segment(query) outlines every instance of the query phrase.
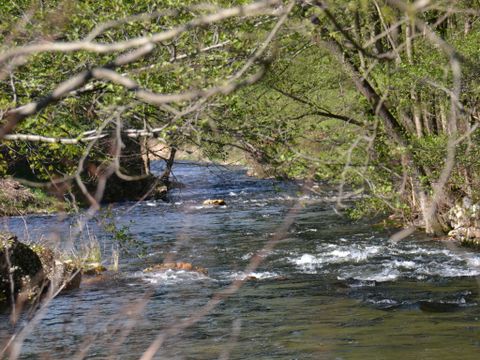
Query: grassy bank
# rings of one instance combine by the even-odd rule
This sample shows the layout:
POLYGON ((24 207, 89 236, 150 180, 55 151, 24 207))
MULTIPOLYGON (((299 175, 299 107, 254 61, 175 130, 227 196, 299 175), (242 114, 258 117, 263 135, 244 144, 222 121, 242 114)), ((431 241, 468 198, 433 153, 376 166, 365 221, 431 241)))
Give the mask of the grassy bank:
POLYGON ((0 179, 0 216, 15 216, 33 213, 51 213, 59 210, 61 203, 56 199, 40 189, 26 187, 15 180, 10 178, 0 179))

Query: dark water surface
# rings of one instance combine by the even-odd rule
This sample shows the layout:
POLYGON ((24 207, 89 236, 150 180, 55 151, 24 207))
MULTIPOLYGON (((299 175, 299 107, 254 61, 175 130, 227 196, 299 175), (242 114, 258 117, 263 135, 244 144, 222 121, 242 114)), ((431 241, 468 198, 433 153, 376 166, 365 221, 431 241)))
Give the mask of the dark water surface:
MULTIPOLYGON (((333 211, 333 192, 320 195, 304 195, 298 185, 247 177, 242 169, 183 163, 176 166, 176 176, 187 188, 173 191, 171 202, 151 201, 118 205, 113 210, 118 225, 128 225, 135 238, 146 244, 147 256, 123 255, 120 260, 120 272, 110 280, 83 284, 80 289, 54 299, 42 319, 25 340, 21 357, 25 359, 70 359, 76 356, 99 359, 138 359, 160 332, 171 329, 200 310, 216 293, 225 289, 235 280, 251 276, 239 292, 223 300, 198 322, 178 335, 167 335, 155 358, 164 359, 480 359, 480 315, 479 296, 480 254, 466 252, 416 234, 395 244, 387 240, 391 233, 374 229, 371 225, 352 222, 333 211), (264 262, 252 274, 244 271, 251 258, 282 227, 291 209, 300 200, 302 204, 291 225, 273 250, 261 253, 264 262), (149 265, 162 262, 167 257, 207 268, 208 275, 173 270, 146 274, 141 271, 149 265), (224 198, 229 206, 216 208, 201 205, 206 198, 224 198)), ((6 219, 4 225, 22 237, 36 238, 41 234, 69 233, 71 219, 61 220, 53 216, 31 216, 26 218, 28 233, 21 218, 6 219)), ((90 228, 102 246, 108 263, 111 256, 111 239, 92 223, 90 228)), ((12 331, 7 314, 0 316, 0 343, 4 342, 12 331)))

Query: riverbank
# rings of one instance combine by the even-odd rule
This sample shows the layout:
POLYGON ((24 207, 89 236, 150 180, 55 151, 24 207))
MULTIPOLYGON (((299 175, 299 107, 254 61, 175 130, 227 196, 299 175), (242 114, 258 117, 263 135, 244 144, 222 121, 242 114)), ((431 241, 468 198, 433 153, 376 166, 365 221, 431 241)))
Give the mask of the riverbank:
POLYGON ((23 185, 18 181, 11 178, 0 179, 0 217, 5 216, 14 216, 30 214, 41 214, 59 212, 57 211, 65 210, 65 204, 47 193, 44 190, 36 188, 30 188, 23 185))
MULTIPOLYGON (((58 212, 69 212, 72 207, 69 203, 50 195, 46 188, 29 187, 14 179, 9 177, 0 179, 0 217, 7 216, 15 216, 31 214, 48 214, 58 212)), ((113 174, 107 179, 104 193, 101 202, 110 203, 116 203, 124 201, 151 200, 165 199, 169 189, 183 185, 173 179, 166 182, 160 177, 161 171, 155 175, 148 171, 137 179, 125 179, 113 174)), ((239 165, 248 166, 248 162, 242 152, 234 152, 230 155, 228 160, 214 162, 198 148, 178 149, 174 161, 190 161, 217 166, 239 165)), ((169 158, 171 149, 158 141, 151 140, 148 145, 148 160, 135 155, 132 167, 140 167, 144 165, 143 161, 160 162, 169 158)), ((91 175, 85 182, 85 186, 90 193, 94 194, 97 188, 98 174, 90 168, 91 175)), ((73 192, 78 203, 76 205, 81 207, 89 204, 88 199, 83 199, 84 195, 74 186, 73 192)), ((253 176, 258 173, 250 172, 253 176)), ((133 177, 137 176, 134 170, 133 177)))
MULTIPOLYGON (((71 250, 67 252, 47 246, 38 241, 27 243, 20 241, 15 234, 0 231, 0 308, 13 304, 20 309, 25 305, 37 305, 45 295, 54 296, 58 291, 63 292, 78 289, 82 281, 82 275, 92 276, 99 275, 107 270, 100 262, 91 262, 102 260, 98 258, 91 258, 90 253, 76 253, 71 250)), ((100 250, 97 251, 100 257, 100 250)))
MULTIPOLYGON (((51 195, 43 188, 28 187, 18 181, 11 178, 0 178, 0 217, 11 216, 22 216, 30 214, 49 214, 61 212, 71 212, 75 206, 65 200, 65 194, 58 198, 51 195)), ((159 178, 149 175, 137 180, 131 181, 120 178, 114 174, 107 181, 106 188, 101 202, 112 203, 124 201, 133 201, 149 199, 161 199, 165 198, 168 188, 159 178)), ((83 207, 90 205, 89 200, 84 198, 80 190, 76 189, 76 206, 83 207)), ((87 183, 85 186, 90 193, 95 194, 97 183, 87 183)))

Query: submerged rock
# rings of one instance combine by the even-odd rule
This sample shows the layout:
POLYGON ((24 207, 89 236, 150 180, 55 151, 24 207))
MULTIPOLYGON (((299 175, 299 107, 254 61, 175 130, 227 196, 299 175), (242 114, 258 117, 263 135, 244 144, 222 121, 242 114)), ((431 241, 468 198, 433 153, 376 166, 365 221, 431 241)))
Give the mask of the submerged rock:
POLYGON ((12 298, 16 298, 20 293, 26 299, 33 299, 39 296, 45 287, 47 282, 47 278, 43 269, 42 263, 38 255, 28 246, 18 241, 17 237, 12 234, 0 234, 0 302, 11 302, 12 298))
POLYGON ((221 199, 208 199, 203 202, 203 205, 209 205, 222 206, 226 205, 226 204, 225 200, 221 199))
POLYGON ((94 263, 88 263, 83 266, 82 273, 86 275, 99 275, 108 270, 107 269, 103 264, 96 262, 94 263))
POLYGON ((427 312, 452 312, 458 310, 460 307, 460 305, 456 303, 445 302, 439 301, 420 301, 419 303, 419 307, 422 311, 427 312))
POLYGON ((143 272, 149 273, 150 272, 162 271, 171 270, 179 270, 190 271, 199 273, 203 274, 207 274, 208 273, 207 269, 206 269, 202 267, 194 266, 190 263, 186 262, 167 262, 169 263, 158 264, 154 265, 143 270, 143 272))

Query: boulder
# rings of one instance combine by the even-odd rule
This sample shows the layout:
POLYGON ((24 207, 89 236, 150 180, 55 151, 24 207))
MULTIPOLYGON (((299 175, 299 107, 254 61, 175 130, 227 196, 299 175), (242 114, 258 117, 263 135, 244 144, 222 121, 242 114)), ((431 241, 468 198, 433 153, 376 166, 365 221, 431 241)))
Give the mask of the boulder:
POLYGON ((225 200, 221 199, 208 199, 203 202, 203 205, 209 205, 222 206, 226 205, 226 204, 225 200))
MULTIPOLYGON (((165 200, 168 190, 166 185, 161 182, 158 178, 150 174, 146 175, 139 179, 133 180, 127 180, 119 178, 115 173, 108 178, 102 200, 103 203, 109 203, 125 201, 137 201, 147 199, 152 199, 165 200)), ((96 190, 97 182, 87 184, 87 187, 92 193, 96 190)))
POLYGON ((425 312, 431 312, 435 313, 442 312, 452 312, 460 309, 460 305, 456 303, 447 302, 439 301, 425 301, 423 300, 419 302, 419 309, 425 312))
POLYGON ((480 204, 472 203, 472 200, 468 197, 464 197, 461 201, 457 202, 457 204, 451 208, 448 214, 448 220, 450 224, 453 229, 462 228, 466 228, 473 227, 480 228, 480 204))
POLYGON ((38 255, 28 246, 18 241, 16 235, 2 233, 0 236, 0 302, 11 302, 12 297, 15 299, 20 292, 27 299, 33 299, 41 294, 47 283, 47 278, 43 269, 42 263, 38 255))
POLYGON ((30 246, 40 258, 46 278, 49 280, 51 288, 55 291, 63 286, 62 291, 66 291, 79 288, 81 281, 82 274, 78 267, 71 261, 61 261, 61 255, 57 253, 53 250, 44 246, 37 244, 30 246))
POLYGON ((471 198, 465 197, 454 206, 451 208, 448 214, 448 220, 452 230, 448 233, 449 237, 455 240, 460 241, 463 245, 475 248, 479 248, 480 244, 480 204, 472 202, 471 198))

